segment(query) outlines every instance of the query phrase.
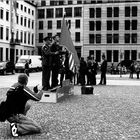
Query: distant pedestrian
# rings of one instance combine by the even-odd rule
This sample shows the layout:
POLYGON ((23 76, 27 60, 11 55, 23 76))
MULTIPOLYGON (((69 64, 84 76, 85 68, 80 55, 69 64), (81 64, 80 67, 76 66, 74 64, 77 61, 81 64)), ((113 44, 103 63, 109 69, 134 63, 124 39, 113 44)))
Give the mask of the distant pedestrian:
POLYGON ((140 66, 139 64, 136 64, 135 66, 136 76, 137 74, 137 79, 139 79, 140 66))
POLYGON ((28 59, 25 64, 25 73, 29 78, 29 64, 28 59))
POLYGON ((79 74, 79 81, 82 86, 85 85, 86 81, 85 82, 85 77, 87 73, 87 66, 86 62, 82 56, 80 60, 79 74))
POLYGON ((107 66, 107 62, 105 58, 105 55, 102 55, 102 59, 101 68, 101 77, 99 85, 106 85, 106 78, 107 66))
POLYGON ((134 68, 135 70, 134 66, 134 62, 132 62, 129 68, 130 70, 130 74, 129 78, 133 78, 134 68))

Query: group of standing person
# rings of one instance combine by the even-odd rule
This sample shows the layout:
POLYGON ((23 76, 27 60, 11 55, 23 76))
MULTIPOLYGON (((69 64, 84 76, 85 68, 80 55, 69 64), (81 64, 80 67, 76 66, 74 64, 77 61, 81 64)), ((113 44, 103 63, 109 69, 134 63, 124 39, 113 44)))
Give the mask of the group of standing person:
POLYGON ((64 74, 66 79, 70 79, 71 82, 72 78, 72 73, 69 68, 69 53, 66 49, 59 45, 59 35, 54 35, 56 36, 50 37, 49 36, 44 38, 45 43, 42 47, 42 84, 43 90, 47 90, 55 88, 60 84, 60 86, 62 86, 62 82, 64 78, 64 74), (58 76, 59 72, 61 74, 60 78, 60 82, 59 83, 58 76))
MULTIPOLYGON (((83 57, 81 57, 80 62, 79 73, 78 80, 78 84, 79 82, 82 86, 85 85, 95 85, 97 84, 96 79, 97 72, 99 67, 98 62, 94 59, 94 55, 91 55, 87 57, 87 62, 85 61, 83 57)), ((107 62, 105 58, 105 55, 103 55, 102 58, 101 66, 100 68, 101 74, 101 78, 99 84, 100 85, 106 85, 106 78, 107 66, 107 62)))

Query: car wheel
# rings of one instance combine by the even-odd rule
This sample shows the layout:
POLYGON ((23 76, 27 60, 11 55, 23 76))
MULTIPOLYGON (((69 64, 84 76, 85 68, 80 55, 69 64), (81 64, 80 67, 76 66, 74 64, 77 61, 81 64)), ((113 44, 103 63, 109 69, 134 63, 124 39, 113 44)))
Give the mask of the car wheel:
POLYGON ((6 75, 6 70, 4 70, 3 73, 3 75, 6 75))

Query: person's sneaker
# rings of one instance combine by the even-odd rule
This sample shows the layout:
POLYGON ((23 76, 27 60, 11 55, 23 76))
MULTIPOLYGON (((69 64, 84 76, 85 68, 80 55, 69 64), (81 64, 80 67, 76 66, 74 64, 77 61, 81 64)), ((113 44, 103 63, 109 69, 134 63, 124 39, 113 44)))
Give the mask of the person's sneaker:
POLYGON ((10 125, 11 129, 11 133, 13 137, 18 137, 19 136, 18 133, 17 125, 15 123, 11 123, 10 125))

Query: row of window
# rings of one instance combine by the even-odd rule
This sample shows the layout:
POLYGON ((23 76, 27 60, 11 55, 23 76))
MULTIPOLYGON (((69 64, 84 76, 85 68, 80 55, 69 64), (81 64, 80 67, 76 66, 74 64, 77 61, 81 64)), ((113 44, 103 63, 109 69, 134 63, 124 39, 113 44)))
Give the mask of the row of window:
MULTIPOLYGON (((0 19, 4 20, 4 10, 1 6, 0 9, 0 19)), ((10 11, 6 10, 6 18, 5 16, 7 22, 8 20, 9 22, 9 12, 10 11)))
POLYGON ((19 17, 19 15, 16 15, 16 23, 21 25, 22 26, 34 29, 34 20, 31 20, 29 17, 27 20, 27 17, 22 17, 24 16, 19 17), (19 20, 20 18, 20 22, 19 20))
MULTIPOLYGON (((16 50, 16 62, 18 59, 19 54, 20 55, 24 55, 22 54, 27 55, 34 55, 34 51, 29 50, 17 49, 16 50)), ((9 60, 10 55, 9 57, 9 55, 10 49, 8 48, 7 47, 5 52, 6 60, 9 60)), ((0 61, 3 61, 3 57, 4 53, 3 55, 4 48, 0 47, 0 61)))
MULTIPOLYGON (((21 31, 20 34, 20 42, 26 44, 30 45, 34 45, 34 34, 29 32, 23 31, 25 32, 21 31)), ((4 27, 2 26, 0 26, 0 40, 4 40, 4 27)), ((5 30, 6 30, 6 36, 5 38, 8 42, 9 38, 9 29, 7 26, 5 30)), ((19 39, 19 32, 17 29, 16 34, 16 39, 19 39)))
MULTIPOLYGON (((82 15, 82 8, 80 7, 74 7, 74 17, 81 17, 82 15)), ((55 16, 56 18, 60 18, 63 17, 63 12, 64 14, 63 8, 56 8, 55 11, 55 16)), ((48 8, 50 9, 46 9, 46 18, 50 18, 54 18, 54 9, 52 8, 48 8)), ((45 18, 45 9, 38 9, 38 19, 40 19, 45 18)), ((72 8, 65 8, 66 15, 64 16, 68 17, 72 17, 72 8)))
POLYGON ((26 12, 24 13, 28 12, 28 14, 30 14, 34 16, 34 10, 30 10, 32 9, 25 7, 27 6, 23 6, 23 4, 18 4, 20 3, 16 2, 16 8, 21 10, 22 11, 26 12))
MULTIPOLYGON (((135 43, 133 44, 137 43, 137 33, 133 33, 131 34, 128 33, 124 34, 124 43, 127 43, 125 44, 130 43, 135 43)), ((119 34, 115 33, 117 34, 113 33, 115 34, 106 34, 106 43, 112 43, 110 44, 115 43, 113 44, 118 43, 119 43, 119 34)), ((94 45, 94 43, 99 44, 101 44, 101 39, 102 41, 101 36, 102 38, 101 34, 89 34, 89 43, 93 43, 94 45)))
MULTIPOLYGON (((137 30, 138 25, 138 21, 136 20, 125 20, 124 24, 125 30, 137 30)), ((106 25, 107 30, 119 30, 119 21, 117 20, 113 20, 115 21, 108 20, 107 22, 106 20, 107 27, 106 25)), ((89 21, 89 31, 94 31, 96 27, 96 31, 100 31, 101 29, 101 21, 89 21)))
MULTIPOLYGON (((73 17, 72 9, 73 11, 72 7, 67 7, 63 12, 63 8, 56 8, 55 11, 55 17, 58 18, 63 17, 63 14, 65 10, 66 15, 64 16, 69 17, 73 17)), ((48 8, 50 9, 46 9, 47 10, 43 9, 38 9, 38 17, 39 19, 44 18, 45 18, 45 12, 46 12, 46 18, 54 18, 54 9, 52 8, 48 8)), ((131 6, 133 7, 127 6, 125 8, 125 17, 137 17, 138 11, 138 10, 137 6, 131 6)), ((119 17, 119 7, 107 7, 107 16, 108 18, 113 17, 119 17)), ((101 8, 89 8, 89 17, 92 18, 101 18, 101 14, 102 12, 101 8)), ((74 7, 74 17, 81 17, 82 15, 81 10, 83 9, 80 7, 74 7)))

